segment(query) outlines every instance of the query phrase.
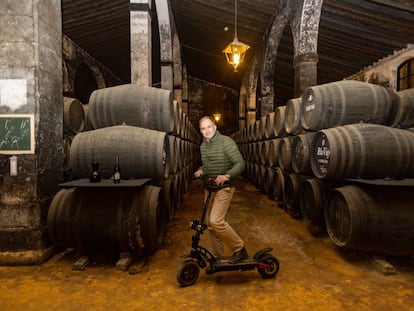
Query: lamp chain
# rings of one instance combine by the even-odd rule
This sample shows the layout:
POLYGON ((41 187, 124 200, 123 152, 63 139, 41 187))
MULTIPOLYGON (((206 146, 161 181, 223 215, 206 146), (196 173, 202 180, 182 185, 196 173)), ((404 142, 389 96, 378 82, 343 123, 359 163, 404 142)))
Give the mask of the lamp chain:
POLYGON ((237 38, 237 0, 235 0, 235 38, 237 38))

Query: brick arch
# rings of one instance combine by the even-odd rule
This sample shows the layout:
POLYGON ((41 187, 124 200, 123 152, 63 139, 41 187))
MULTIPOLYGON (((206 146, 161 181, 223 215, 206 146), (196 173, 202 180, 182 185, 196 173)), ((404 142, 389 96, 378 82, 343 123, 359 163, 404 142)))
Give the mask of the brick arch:
POLYGON ((98 82, 95 77, 94 73, 91 69, 86 63, 83 62, 78 65, 74 76, 73 83, 73 89, 74 97, 78 99, 85 104, 89 102, 89 97, 91 93, 95 90, 99 88, 98 82))
POLYGON ((282 0, 277 8, 276 7, 275 17, 272 23, 272 25, 268 31, 266 43, 264 52, 263 63, 261 71, 261 86, 260 95, 264 97, 270 96, 274 96, 274 76, 277 53, 279 45, 284 29, 288 22, 292 7, 287 0, 282 0))
MULTIPOLYGON (((90 81, 92 77, 94 79, 93 84, 98 88, 104 88, 108 85, 106 84, 104 76, 101 71, 100 68, 85 61, 78 59, 77 58, 75 62, 67 60, 63 60, 63 71, 64 95, 78 98, 79 91, 77 90, 80 88, 76 86, 76 81, 82 78, 85 74, 90 76, 86 79, 90 81)), ((85 96, 80 96, 83 97, 82 103, 85 101, 85 96)))
POLYGON ((294 56, 296 57, 300 55, 312 53, 317 53, 317 45, 319 25, 321 11, 323 0, 303 0, 302 7, 297 7, 293 15, 291 22, 292 33, 294 44, 294 56))
POLYGON ((272 24, 268 31, 263 60, 261 75, 261 84, 260 95, 262 100, 261 104, 265 106, 262 112, 270 111, 274 103, 274 79, 277 55, 279 44, 284 31, 289 22, 292 34, 294 45, 294 52, 295 88, 294 95, 298 96, 305 87, 316 84, 316 65, 318 60, 317 53, 317 43, 320 17, 323 0, 282 0, 276 10, 272 24))

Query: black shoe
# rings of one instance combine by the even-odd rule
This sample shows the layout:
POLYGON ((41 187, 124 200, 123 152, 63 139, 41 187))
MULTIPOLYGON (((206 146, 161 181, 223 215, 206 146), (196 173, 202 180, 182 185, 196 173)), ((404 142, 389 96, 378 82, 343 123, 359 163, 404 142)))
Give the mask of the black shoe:
POLYGON ((248 254, 244 246, 242 249, 234 253, 232 257, 229 258, 229 263, 232 264, 238 263, 248 258, 248 254))

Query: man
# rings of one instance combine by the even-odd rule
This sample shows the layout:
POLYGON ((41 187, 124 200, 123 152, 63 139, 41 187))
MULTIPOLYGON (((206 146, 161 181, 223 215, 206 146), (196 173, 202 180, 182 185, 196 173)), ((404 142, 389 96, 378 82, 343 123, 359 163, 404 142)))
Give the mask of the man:
MULTIPOLYGON (((195 177, 199 177, 203 175, 214 178, 217 185, 222 185, 227 182, 229 182, 238 175, 242 173, 245 167, 245 163, 239 150, 233 139, 227 136, 220 134, 212 117, 205 116, 200 119, 199 123, 200 131, 203 136, 203 141, 200 147, 202 166, 194 173, 195 177)), ((226 221, 226 215, 236 187, 232 185, 216 192, 213 199, 207 223, 208 226, 213 255, 221 257, 224 256, 224 242, 233 252, 233 256, 229 258, 229 263, 237 263, 249 258, 243 241, 240 237, 226 221)))

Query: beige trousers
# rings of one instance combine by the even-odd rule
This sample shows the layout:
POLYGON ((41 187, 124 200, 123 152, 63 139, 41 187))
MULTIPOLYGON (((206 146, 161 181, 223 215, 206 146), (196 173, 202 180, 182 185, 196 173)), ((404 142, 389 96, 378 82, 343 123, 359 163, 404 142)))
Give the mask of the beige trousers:
MULTIPOLYGON (((210 241, 212 245, 212 254, 215 256, 224 256, 224 244, 228 246, 233 252, 236 252, 243 248, 244 244, 243 240, 240 237, 229 224, 226 220, 226 216, 236 187, 226 187, 212 194, 209 212, 207 215, 206 222, 208 226, 210 241)), ((205 199, 207 198, 208 192, 205 190, 205 199)))

